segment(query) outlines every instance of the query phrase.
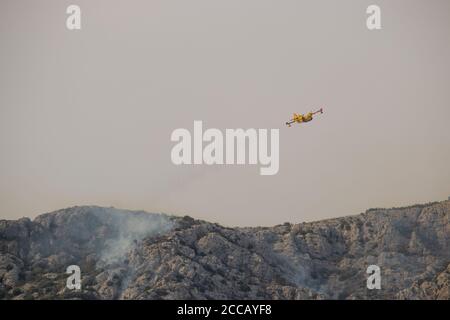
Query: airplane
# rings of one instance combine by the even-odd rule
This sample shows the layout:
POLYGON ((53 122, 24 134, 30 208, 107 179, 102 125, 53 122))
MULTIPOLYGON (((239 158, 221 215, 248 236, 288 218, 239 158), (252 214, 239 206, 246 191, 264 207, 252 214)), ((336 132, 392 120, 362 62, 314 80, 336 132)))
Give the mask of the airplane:
POLYGON ((323 109, 322 108, 314 112, 310 112, 306 114, 300 114, 294 113, 293 117, 290 121, 286 122, 286 124, 289 128, 294 123, 304 123, 313 120, 313 115, 314 115, 318 113, 323 113, 323 109))

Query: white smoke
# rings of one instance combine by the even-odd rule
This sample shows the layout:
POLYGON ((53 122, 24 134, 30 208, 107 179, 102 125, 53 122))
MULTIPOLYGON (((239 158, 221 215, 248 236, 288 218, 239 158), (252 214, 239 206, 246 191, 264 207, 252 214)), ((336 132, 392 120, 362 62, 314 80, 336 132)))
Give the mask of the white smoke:
POLYGON ((161 214, 152 214, 144 212, 133 212, 111 208, 107 210, 107 213, 101 211, 97 216, 107 220, 108 225, 111 226, 114 234, 108 236, 104 246, 99 255, 100 261, 107 264, 117 262, 121 259, 124 259, 126 253, 133 247, 134 243, 139 241, 147 237, 161 235, 169 231, 174 227, 174 223, 168 216, 161 214))

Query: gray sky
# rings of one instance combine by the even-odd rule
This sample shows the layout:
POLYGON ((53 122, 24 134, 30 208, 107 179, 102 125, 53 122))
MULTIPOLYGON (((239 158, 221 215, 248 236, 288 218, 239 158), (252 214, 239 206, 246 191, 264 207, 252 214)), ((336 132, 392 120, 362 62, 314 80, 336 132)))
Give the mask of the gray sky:
POLYGON ((46 1, 1 0, 0 8, 0 218, 14 219, 75 205, 92 204, 192 216, 229 225, 271 225, 287 221, 300 222, 358 213, 370 207, 388 207, 445 199, 450 195, 450 4, 449 0, 341 1, 260 0, 46 1), (259 176, 259 166, 174 166, 170 160, 171 132, 178 127, 192 129, 194 120, 203 120, 205 128, 280 128, 280 172, 274 176, 259 176), (294 112, 307 112, 323 105, 326 112, 307 125, 287 128, 283 125, 294 112), (82 9, 82 31, 68 31, 65 26, 66 6, 77 3, 82 9), (369 31, 366 27, 366 7, 377 3, 382 9, 382 31, 369 31))

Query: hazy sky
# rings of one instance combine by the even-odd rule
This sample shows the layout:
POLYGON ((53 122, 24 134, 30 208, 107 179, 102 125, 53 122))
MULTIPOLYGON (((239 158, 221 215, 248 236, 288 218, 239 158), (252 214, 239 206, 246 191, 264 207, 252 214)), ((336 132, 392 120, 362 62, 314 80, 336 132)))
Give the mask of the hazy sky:
POLYGON ((450 0, 378 0, 364 1, 237 0, 47 1, 1 0, 0 10, 0 218, 14 219, 75 205, 92 204, 192 216, 228 225, 271 225, 287 221, 300 222, 358 213, 370 207, 389 207, 446 199, 450 193, 450 0), (203 120, 205 128, 280 128, 280 170, 276 176, 259 176, 259 166, 174 166, 170 159, 172 131, 177 128, 193 129, 193 120, 203 120), (306 125, 287 128, 283 125, 294 112, 307 112, 322 106, 325 113, 306 125), (82 31, 66 30, 66 6, 77 3, 82 9, 82 31), (366 27, 366 7, 377 3, 382 9, 382 31, 369 31, 366 27))

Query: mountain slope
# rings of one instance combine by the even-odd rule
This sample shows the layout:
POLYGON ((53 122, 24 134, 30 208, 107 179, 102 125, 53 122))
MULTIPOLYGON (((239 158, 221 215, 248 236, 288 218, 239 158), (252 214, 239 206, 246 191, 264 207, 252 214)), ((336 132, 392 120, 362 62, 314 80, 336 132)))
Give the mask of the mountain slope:
POLYGON ((450 299, 450 225, 449 221, 450 201, 393 209, 373 209, 359 215, 308 223, 280 225, 268 228, 228 228, 215 224, 193 219, 97 207, 74 207, 39 216, 33 221, 26 218, 15 221, 0 220, 0 298, 7 299, 293 299, 450 299), (73 264, 81 266, 82 290, 66 289, 66 267, 73 264), (373 263, 381 268, 381 290, 369 290, 366 286, 366 268, 373 263))

